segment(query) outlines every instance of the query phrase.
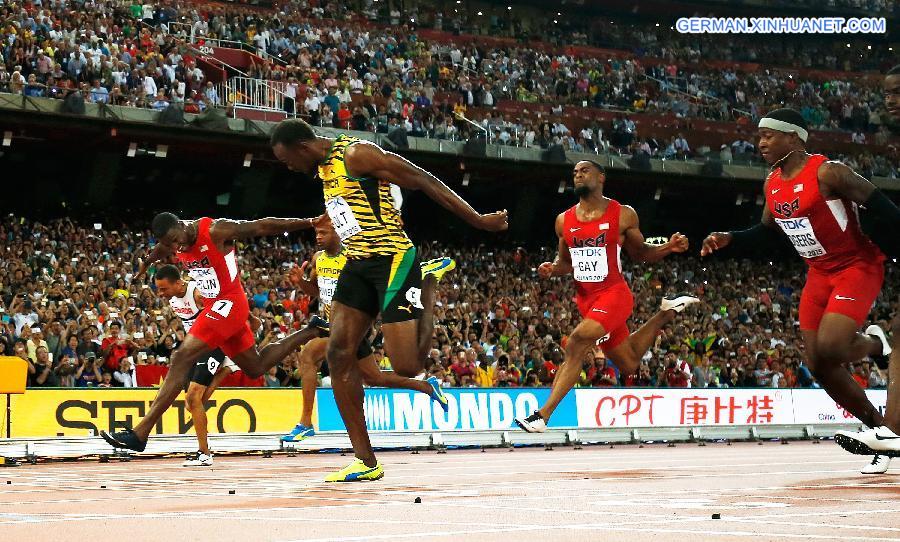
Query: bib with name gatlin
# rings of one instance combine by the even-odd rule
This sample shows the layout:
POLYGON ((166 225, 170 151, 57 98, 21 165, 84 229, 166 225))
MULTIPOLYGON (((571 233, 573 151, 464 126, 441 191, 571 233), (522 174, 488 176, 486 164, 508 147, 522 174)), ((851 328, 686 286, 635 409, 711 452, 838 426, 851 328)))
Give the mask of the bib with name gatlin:
POLYGON ((343 253, 349 259, 363 259, 378 256, 391 256, 404 252, 413 246, 403 228, 399 210, 395 209, 390 180, 354 177, 348 174, 344 160, 346 149, 353 144, 368 144, 356 138, 341 134, 335 140, 325 162, 318 167, 318 176, 322 182, 326 210, 343 245, 343 253))

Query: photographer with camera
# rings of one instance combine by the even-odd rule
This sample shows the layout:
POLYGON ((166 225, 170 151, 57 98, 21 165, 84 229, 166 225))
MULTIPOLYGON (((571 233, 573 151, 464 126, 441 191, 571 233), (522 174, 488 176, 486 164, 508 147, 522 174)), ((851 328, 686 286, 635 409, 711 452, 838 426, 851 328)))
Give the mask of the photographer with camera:
POLYGON ((136 381, 135 368, 132 357, 128 355, 128 357, 121 359, 119 363, 119 369, 113 373, 114 385, 118 387, 132 388, 137 386, 136 381))
POLYGON ((77 368, 74 375, 75 383, 76 387, 94 387, 98 386, 102 379, 102 360, 92 351, 88 351, 84 357, 80 357, 81 363, 77 368))

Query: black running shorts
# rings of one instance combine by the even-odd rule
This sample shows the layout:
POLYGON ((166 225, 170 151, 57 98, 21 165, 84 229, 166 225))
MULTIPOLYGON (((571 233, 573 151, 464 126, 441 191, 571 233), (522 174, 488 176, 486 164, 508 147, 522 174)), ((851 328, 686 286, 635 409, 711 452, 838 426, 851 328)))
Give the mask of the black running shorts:
POLYGON ((225 361, 225 355, 220 349, 216 349, 201 361, 196 362, 192 372, 190 381, 207 387, 211 384, 214 377, 221 366, 225 361))
POLYGON ((392 256, 377 256, 369 258, 348 260, 339 277, 333 300, 367 313, 374 318, 380 313, 385 324, 415 320, 421 317, 423 309, 421 301, 421 273, 419 260, 415 247, 392 256))

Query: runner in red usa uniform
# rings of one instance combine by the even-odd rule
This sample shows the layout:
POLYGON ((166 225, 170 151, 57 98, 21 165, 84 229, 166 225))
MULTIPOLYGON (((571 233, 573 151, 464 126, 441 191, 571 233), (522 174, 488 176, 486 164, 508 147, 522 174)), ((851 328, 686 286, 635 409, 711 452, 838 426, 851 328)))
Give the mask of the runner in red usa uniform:
POLYGON ((197 239, 187 250, 177 252, 176 256, 196 283, 202 297, 215 301, 207 304, 189 333, 208 345, 220 347, 227 356, 231 357, 250 348, 255 342, 255 337, 248 324, 249 304, 238 274, 235 249, 232 245, 227 253, 222 254, 212 240, 209 232, 212 219, 207 217, 199 219, 197 239))
POLYGON ((639 228, 638 218, 633 208, 603 196, 605 172, 602 166, 591 161, 583 161, 576 164, 574 171, 575 194, 580 198, 579 203, 557 217, 555 228, 559 239, 558 254, 555 261, 542 263, 538 270, 541 278, 573 274, 576 286, 575 300, 583 319, 568 338, 565 349, 565 361, 555 375, 550 396, 544 406, 527 417, 516 418, 516 423, 527 432, 542 432, 546 430, 546 423, 559 403, 575 384, 581 374, 583 358, 589 349, 599 342, 623 375, 632 374, 638 369, 641 358, 650 347, 659 330, 687 306, 698 301, 695 297, 679 294, 664 299, 661 310, 631 336, 626 323, 632 312, 634 302, 632 293, 621 272, 621 252, 623 247, 634 261, 657 262, 669 254, 683 252, 688 249, 688 239, 677 232, 662 246, 647 245, 639 228))
POLYGON ((271 218, 249 221, 204 218, 194 221, 182 221, 170 213, 161 213, 153 219, 153 234, 159 241, 135 277, 140 277, 152 263, 175 255, 196 283, 202 297, 208 300, 185 340, 172 355, 168 374, 146 417, 132 429, 112 433, 100 432, 112 446, 142 451, 152 428, 173 402, 186 383, 194 363, 219 348, 251 378, 258 377, 304 343, 321 334, 313 321, 310 326, 267 346, 258 352, 255 346, 255 337, 248 324, 249 304, 240 279, 236 259, 235 241, 239 239, 280 234, 313 227, 313 220, 271 218))
POLYGON ((890 351, 884 332, 877 326, 869 326, 864 333, 858 333, 880 291, 884 276, 884 255, 861 230, 858 215, 858 206, 862 205, 872 212, 890 217, 892 204, 868 181, 841 163, 828 161, 825 156, 807 154, 805 144, 808 134, 804 120, 798 112, 788 109, 779 109, 768 114, 759 123, 759 150, 772 168, 764 186, 766 201, 761 223, 748 230, 711 234, 704 241, 701 256, 735 243, 760 246, 777 239, 781 230, 808 265, 807 281, 801 296, 799 311, 800 326, 811 372, 832 398, 869 427, 881 425, 883 418, 843 365, 870 356, 885 367, 885 354, 890 351))

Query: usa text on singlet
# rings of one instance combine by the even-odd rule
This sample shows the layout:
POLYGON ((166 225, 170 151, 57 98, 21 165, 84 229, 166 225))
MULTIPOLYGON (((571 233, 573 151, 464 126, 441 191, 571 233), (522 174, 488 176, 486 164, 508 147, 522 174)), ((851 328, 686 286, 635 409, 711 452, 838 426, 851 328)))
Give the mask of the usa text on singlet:
POLYGON ((343 252, 348 259, 361 259, 377 256, 390 256, 407 251, 413 245, 403 229, 400 213, 395 207, 389 180, 353 177, 348 174, 344 160, 345 151, 352 144, 369 144, 351 136, 340 135, 335 140, 329 152, 327 160, 318 168, 318 176, 323 183, 326 210, 344 247, 343 252))

